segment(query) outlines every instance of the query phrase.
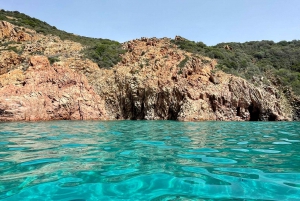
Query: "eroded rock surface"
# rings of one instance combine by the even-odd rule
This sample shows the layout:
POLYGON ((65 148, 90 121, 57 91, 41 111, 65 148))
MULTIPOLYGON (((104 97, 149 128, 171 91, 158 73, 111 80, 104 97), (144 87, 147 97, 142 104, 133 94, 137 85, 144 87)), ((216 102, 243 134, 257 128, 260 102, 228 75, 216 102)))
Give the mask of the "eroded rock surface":
POLYGON ((8 22, 4 21, 0 21, 0 40, 14 41, 17 42, 25 41, 29 41, 33 39, 33 34, 36 32, 31 30, 15 26, 8 22))
POLYGON ((35 56, 30 59, 30 66, 23 76, 19 81, 20 85, 14 84, 6 85, 0 89, 0 120, 5 121, 27 120, 29 121, 62 119, 75 120, 100 119, 106 119, 106 115, 103 109, 103 102, 99 96, 95 93, 93 89, 88 83, 84 75, 75 72, 65 66, 57 64, 52 66, 50 66, 48 59, 42 56, 35 56))
POLYGON ((2 75, 9 72, 9 71, 13 70, 19 66, 25 59, 25 58, 19 55, 12 51, 1 51, 0 54, 0 75, 2 75))

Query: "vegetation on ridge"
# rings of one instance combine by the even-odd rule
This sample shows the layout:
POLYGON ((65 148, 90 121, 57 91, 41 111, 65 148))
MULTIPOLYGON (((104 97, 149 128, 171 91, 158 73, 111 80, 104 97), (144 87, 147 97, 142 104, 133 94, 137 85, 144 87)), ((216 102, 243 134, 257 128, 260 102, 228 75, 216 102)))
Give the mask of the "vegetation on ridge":
POLYGON ((124 53, 121 44, 119 42, 106 39, 96 38, 92 38, 80 36, 57 29, 55 26, 52 26, 47 23, 42 21, 35 18, 30 17, 24 14, 17 11, 10 11, 0 10, 0 20, 7 21, 17 26, 20 26, 35 30, 38 33, 46 35, 51 34, 59 37, 63 40, 68 40, 80 43, 87 48, 83 52, 86 58, 88 58, 92 60, 98 64, 100 68, 107 68, 111 67, 117 63, 121 60, 120 54, 124 53))
POLYGON ((218 64, 217 68, 229 73, 245 78, 248 80, 252 80, 256 77, 265 81, 262 77, 266 77, 280 85, 292 87, 293 91, 298 95, 300 95, 300 40, 294 40, 289 42, 283 41, 276 43, 272 41, 254 41, 242 43, 221 43, 214 46, 207 46, 202 42, 196 42, 187 40, 182 38, 182 40, 172 40, 173 43, 177 45, 181 49, 196 54, 200 54, 218 60, 218 64))

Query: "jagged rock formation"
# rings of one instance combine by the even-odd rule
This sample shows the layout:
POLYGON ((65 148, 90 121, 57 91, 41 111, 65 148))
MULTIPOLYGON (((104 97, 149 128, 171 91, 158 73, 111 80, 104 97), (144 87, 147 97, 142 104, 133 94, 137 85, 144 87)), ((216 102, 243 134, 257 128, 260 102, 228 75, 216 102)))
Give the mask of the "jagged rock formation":
POLYGON ((292 112, 293 120, 295 121, 299 121, 300 119, 300 98, 294 95, 292 91, 288 88, 286 88, 282 89, 283 92, 288 101, 288 102, 291 106, 292 108, 292 112))
MULTIPOLYGON (((62 41, 57 37, 49 35, 45 36, 31 31, 29 36, 20 38, 23 28, 17 28, 6 22, 1 22, 0 39, 4 41, 18 41, 17 47, 23 50, 22 54, 17 54, 9 50, 1 50, 0 55, 0 121, 29 120, 74 119, 145 119, 149 120, 166 119, 186 121, 219 120, 292 120, 299 112, 276 87, 264 85, 256 86, 241 78, 218 71, 215 68, 217 61, 200 55, 194 55, 179 49, 166 38, 161 39, 153 38, 144 38, 127 42, 122 45, 127 51, 122 57, 122 61, 110 69, 102 69, 88 59, 84 59, 80 51, 85 48, 79 44, 68 41, 62 41), (39 52, 49 57, 55 56, 60 60, 51 66, 46 57, 31 55, 39 52)), ((177 37, 177 41, 183 39, 177 37)), ((297 105, 297 99, 293 102, 297 105)))
POLYGON ((39 34, 32 30, 26 28, 14 26, 14 25, 4 21, 0 21, 0 39, 2 44, 0 48, 1 51, 9 49, 14 48, 22 52, 22 56, 29 57, 35 54, 42 54, 46 56, 51 57, 57 56, 61 59, 72 57, 79 57, 83 55, 79 53, 83 48, 81 44, 71 41, 67 40, 63 41, 57 36, 39 34))
POLYGON ((5 21, 1 21, 0 24, 0 39, 3 40, 19 42, 25 41, 29 41, 34 39, 32 33, 36 33, 35 32, 29 29, 21 28, 13 25, 5 21))
POLYGON ((105 97, 106 101, 106 111, 114 111, 109 115, 114 118, 137 119, 170 119, 188 121, 211 120, 288 120, 292 118, 291 113, 291 108, 284 97, 273 87, 256 87, 245 80, 231 75, 226 74, 220 71, 214 72, 216 61, 208 58, 194 55, 183 51, 171 45, 169 39, 149 39, 143 38, 140 40, 134 40, 124 44, 128 51, 123 57, 122 62, 109 71, 98 75, 104 81, 93 84, 101 97, 105 97), (185 64, 181 63, 185 60, 185 64))
POLYGON ((0 75, 2 75, 9 72, 9 71, 13 70, 25 60, 25 58, 20 55, 19 55, 12 51, 1 51, 0 54, 0 75))
MULTIPOLYGON (((73 71, 67 67, 57 64, 50 66, 48 59, 42 56, 35 56, 30 58, 30 66, 26 72, 15 80, 15 84, 8 84, 0 89, 0 120, 5 121, 26 120, 30 121, 64 119, 78 119, 82 120, 89 119, 106 119, 105 111, 103 111, 103 102, 90 86, 84 76, 73 71)), ((20 73, 15 71, 11 75, 20 73)))

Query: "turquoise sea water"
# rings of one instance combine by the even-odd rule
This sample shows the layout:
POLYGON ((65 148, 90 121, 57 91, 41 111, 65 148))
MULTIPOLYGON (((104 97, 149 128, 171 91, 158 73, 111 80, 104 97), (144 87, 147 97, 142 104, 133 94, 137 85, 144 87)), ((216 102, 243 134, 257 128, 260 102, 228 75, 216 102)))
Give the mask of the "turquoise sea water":
POLYGON ((87 121, 55 121, 53 122, 23 123, 0 123, 0 200, 11 201, 31 200, 38 201, 42 200, 79 201, 120 200, 163 200, 167 201, 184 200, 300 200, 300 122, 187 122, 165 121, 111 121, 107 122, 87 121))

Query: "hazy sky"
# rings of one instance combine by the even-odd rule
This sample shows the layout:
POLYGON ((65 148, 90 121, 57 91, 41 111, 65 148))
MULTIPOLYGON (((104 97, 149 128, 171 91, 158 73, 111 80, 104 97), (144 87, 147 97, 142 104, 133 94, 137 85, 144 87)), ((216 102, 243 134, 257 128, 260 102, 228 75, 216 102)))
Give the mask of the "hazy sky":
POLYGON ((202 41, 209 45, 214 45, 221 42, 241 42, 257 40, 273 40, 275 41, 300 39, 300 0, 150 0, 50 0, 0 0, 0 8, 12 11, 16 10, 39 19, 68 32, 90 37, 103 38, 107 38, 122 42, 133 39, 143 37, 167 37, 174 38, 176 34, 195 41, 202 41))

